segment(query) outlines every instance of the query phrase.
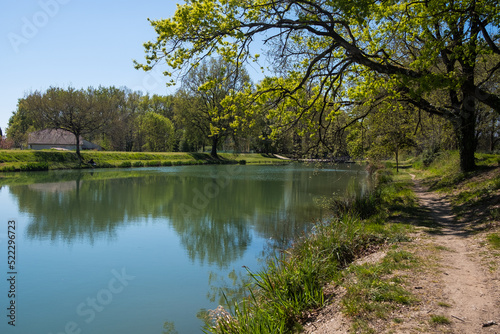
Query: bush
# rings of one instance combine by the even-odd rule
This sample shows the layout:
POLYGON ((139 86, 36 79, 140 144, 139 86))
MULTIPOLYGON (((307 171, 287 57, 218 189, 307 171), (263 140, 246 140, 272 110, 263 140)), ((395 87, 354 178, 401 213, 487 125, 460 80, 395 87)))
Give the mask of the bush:
POLYGON ((422 161, 425 167, 426 167, 430 166, 439 155, 439 148, 437 147, 433 147, 435 148, 428 149, 423 152, 422 157, 422 161))
POLYGON ((144 165, 145 164, 141 161, 136 161, 131 165, 134 167, 143 167, 144 165))
POLYGON ((172 162, 170 161, 163 161, 162 164, 162 166, 172 166, 172 162))
POLYGON ((246 163, 246 160, 242 159, 243 160, 239 160, 238 163, 238 164, 242 165, 246 165, 247 161, 246 163))

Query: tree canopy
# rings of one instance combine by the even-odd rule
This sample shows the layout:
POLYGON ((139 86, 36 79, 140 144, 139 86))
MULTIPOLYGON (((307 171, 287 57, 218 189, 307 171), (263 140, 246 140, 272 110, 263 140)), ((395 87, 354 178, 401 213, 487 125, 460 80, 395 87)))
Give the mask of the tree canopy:
POLYGON ((182 81, 182 86, 178 95, 189 102, 177 107, 180 121, 191 131, 199 132, 212 142, 211 156, 217 157, 217 147, 222 140, 233 133, 237 123, 238 115, 244 114, 242 110, 236 106, 231 97, 249 87, 250 83, 249 75, 244 68, 238 69, 235 65, 220 58, 211 58, 202 62, 199 66, 192 68, 182 81))
POLYGON ((252 51, 252 44, 264 45, 270 70, 279 75, 265 79, 255 94, 262 96, 269 96, 283 104, 275 103, 275 110, 283 115, 285 121, 294 122, 306 118, 305 122, 319 122, 318 131, 326 130, 334 116, 346 106, 375 104, 386 98, 396 99, 428 113, 446 118, 452 123, 458 142, 461 169, 465 171, 474 169, 475 136, 478 105, 485 105, 500 114, 500 99, 491 87, 492 80, 498 85, 498 74, 500 67, 499 29, 500 21, 500 8, 495 0, 468 0, 389 1, 339 0, 186 0, 185 5, 180 5, 172 18, 150 21, 158 35, 157 40, 145 44, 146 62, 135 66, 148 71, 159 62, 165 62, 175 71, 184 73, 200 63, 204 58, 216 53, 239 67, 246 61, 257 61, 260 55, 252 51), (302 101, 300 108, 289 108, 290 101, 302 101), (305 101, 304 90, 309 90, 305 101))
POLYGON ((103 129, 112 121, 114 100, 110 95, 108 90, 101 87, 98 89, 91 88, 78 90, 71 88, 66 89, 51 87, 44 93, 37 91, 27 96, 23 101, 33 120, 35 120, 44 127, 67 130, 75 135, 76 151, 78 158, 82 161, 79 142, 84 135, 95 133, 103 129))

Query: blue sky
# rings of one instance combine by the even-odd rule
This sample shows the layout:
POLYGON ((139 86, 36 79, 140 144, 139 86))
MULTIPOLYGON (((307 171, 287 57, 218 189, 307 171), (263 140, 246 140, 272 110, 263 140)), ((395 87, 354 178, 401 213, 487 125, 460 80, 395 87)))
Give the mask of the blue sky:
POLYGON ((19 1, 3 1, 0 5, 0 126, 4 134, 10 116, 16 108, 17 100, 31 91, 44 90, 52 86, 81 88, 91 86, 126 86, 135 90, 141 90, 145 93, 170 94, 175 90, 165 86, 166 78, 161 76, 161 69, 151 73, 135 70, 133 66, 133 58, 141 62, 144 58, 143 43, 156 37, 154 30, 150 25, 146 18, 157 19, 173 16, 178 1, 170 0, 119 1, 115 0, 21 0, 19 1))

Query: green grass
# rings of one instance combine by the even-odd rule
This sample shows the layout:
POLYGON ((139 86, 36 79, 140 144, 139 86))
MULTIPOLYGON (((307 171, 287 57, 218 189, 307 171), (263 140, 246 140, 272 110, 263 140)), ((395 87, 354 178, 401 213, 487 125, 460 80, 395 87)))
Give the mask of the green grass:
POLYGON ((491 247, 495 249, 499 249, 500 251, 500 234, 496 233, 492 233, 487 236, 487 239, 491 247))
MULTIPOLYGON (((498 202, 500 195, 500 171, 499 167, 500 155, 496 154, 475 153, 477 168, 474 172, 464 173, 460 172, 459 167, 459 156, 457 151, 448 151, 446 152, 440 152, 433 162, 426 168, 417 169, 415 172, 423 182, 427 186, 433 191, 441 192, 446 194, 451 203, 453 211, 457 217, 463 221, 474 222, 468 229, 477 231, 494 227, 500 219, 500 210, 493 207, 492 203, 498 202)), ((418 162, 413 166, 419 166, 418 162)))
POLYGON ((406 251, 400 250, 393 250, 386 255, 382 262, 373 264, 353 265, 345 272, 342 285, 346 286, 347 292, 342 302, 344 313, 354 320, 354 331, 367 333, 371 331, 369 323, 375 319, 380 319, 387 320, 391 312, 403 305, 410 305, 417 301, 415 297, 403 286, 404 280, 402 277, 392 274, 397 270, 407 269, 418 265, 418 260, 414 255, 406 251))
MULTIPOLYGON (((128 152, 84 151, 81 153, 85 163, 92 159, 95 163, 95 168, 120 168, 141 167, 145 166, 152 167, 180 165, 218 164, 229 163, 252 164, 283 163, 283 160, 278 159, 268 155, 260 154, 231 154, 225 153, 219 154, 219 159, 212 158, 209 154, 203 153, 163 152, 162 153, 140 152, 128 152)), ((66 169, 92 168, 91 164, 80 164, 75 152, 71 151, 43 150, 38 151, 34 150, 0 150, 0 172, 27 171, 43 170, 66 169)))

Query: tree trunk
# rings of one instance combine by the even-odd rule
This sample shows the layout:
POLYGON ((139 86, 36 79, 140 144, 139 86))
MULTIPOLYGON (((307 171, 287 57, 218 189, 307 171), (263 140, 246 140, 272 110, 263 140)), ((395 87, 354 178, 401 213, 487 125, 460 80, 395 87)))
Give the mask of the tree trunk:
POLYGON ((217 144, 218 146, 219 137, 216 135, 212 137, 212 141, 211 156, 216 159, 218 159, 219 158, 217 154, 217 144))
POLYGON ((471 130, 464 126, 455 130, 458 138, 458 143, 460 159, 460 168, 462 172, 469 172, 475 170, 476 166, 474 152, 475 154, 475 148, 474 131, 469 131, 471 130))
POLYGON ((398 174, 399 172, 399 149, 397 146, 395 151, 396 163, 396 170, 398 174))
POLYGON ((471 97, 468 104, 463 103, 462 111, 460 116, 454 123, 454 129, 457 137, 460 159, 460 168, 462 172, 470 172, 476 169, 475 161, 476 139, 475 132, 476 134, 476 121, 475 102, 471 97))
POLYGON ((490 153, 493 153, 494 151, 496 142, 495 137, 495 118, 492 118, 491 123, 490 133, 489 140, 489 149, 490 153))
POLYGON ((74 133, 74 134, 76 138, 76 154, 79 160, 80 165, 83 161, 83 159, 81 155, 80 150, 79 140, 80 136, 79 133, 74 133))
POLYGON ((475 153, 477 141, 476 136, 476 124, 477 120, 476 107, 474 79, 474 68, 469 66, 464 66, 464 73, 466 73, 469 80, 465 81, 461 87, 462 99, 460 110, 460 114, 456 116, 456 120, 454 123, 455 132, 457 137, 460 157, 460 168, 462 172, 470 172, 476 169, 475 158, 475 153))

